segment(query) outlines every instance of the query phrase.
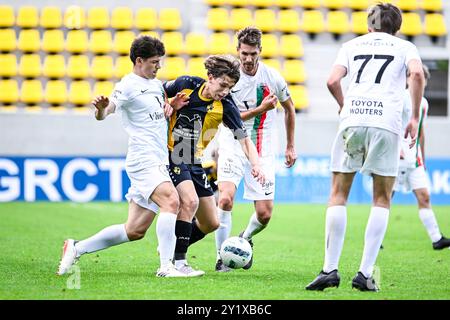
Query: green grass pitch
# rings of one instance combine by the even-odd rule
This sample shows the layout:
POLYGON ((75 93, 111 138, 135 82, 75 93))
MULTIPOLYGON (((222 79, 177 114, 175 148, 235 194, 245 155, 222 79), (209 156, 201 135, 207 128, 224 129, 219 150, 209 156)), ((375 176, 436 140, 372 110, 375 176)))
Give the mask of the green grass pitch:
MULTIPOLYGON (((270 300, 299 299, 450 299, 450 250, 434 251, 419 218, 416 206, 393 205, 387 233, 377 263, 381 291, 377 293, 364 293, 351 289, 351 280, 358 269, 362 253, 364 233, 370 207, 366 205, 349 205, 347 231, 340 265, 341 283, 339 288, 328 289, 323 292, 310 292, 303 289, 320 271, 323 263, 324 241, 325 205, 299 205, 275 204, 274 215, 268 228, 254 238, 254 266, 249 270, 238 270, 228 273, 214 273, 215 257, 215 245, 213 233, 191 247, 188 253, 189 260, 193 266, 206 271, 206 275, 200 278, 170 279, 154 277, 159 264, 154 223, 143 240, 125 244, 83 256, 78 264, 79 276, 75 274, 59 277, 54 275, 59 261, 62 243, 65 238, 83 239, 112 224, 124 223, 127 215, 127 203, 90 203, 86 204, 41 202, 37 203, 0 203, 0 299, 177 299, 182 300, 203 299, 266 299, 270 300)), ((233 235, 237 235, 245 226, 252 211, 252 204, 237 204, 233 213, 233 235)), ((450 206, 435 206, 434 210, 443 233, 450 235, 450 206)))

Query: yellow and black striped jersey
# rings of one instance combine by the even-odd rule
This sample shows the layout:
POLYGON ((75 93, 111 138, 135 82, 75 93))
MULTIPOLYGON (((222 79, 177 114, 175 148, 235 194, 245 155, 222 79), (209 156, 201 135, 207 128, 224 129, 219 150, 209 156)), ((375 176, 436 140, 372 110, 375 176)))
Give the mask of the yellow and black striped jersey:
POLYGON ((171 152, 182 159, 182 162, 189 164, 200 164, 203 151, 216 134, 218 126, 222 122, 233 131, 236 139, 246 138, 247 134, 238 109, 230 95, 219 101, 205 98, 201 93, 207 82, 203 78, 188 76, 182 76, 174 80, 164 83, 164 88, 169 98, 173 97, 179 92, 185 92, 189 97, 189 103, 178 111, 174 112, 170 119, 168 134, 168 147, 171 152))

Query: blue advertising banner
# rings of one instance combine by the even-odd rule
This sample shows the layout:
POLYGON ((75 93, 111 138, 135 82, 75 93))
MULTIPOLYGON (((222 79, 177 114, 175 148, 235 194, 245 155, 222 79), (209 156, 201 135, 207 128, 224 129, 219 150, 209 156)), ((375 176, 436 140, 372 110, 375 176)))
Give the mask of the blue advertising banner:
MULTIPOLYGON (((4 157, 0 159, 0 202, 17 201, 73 201, 77 202, 98 201, 123 201, 130 183, 125 171, 125 159, 120 157, 4 157)), ((306 156, 299 158, 293 168, 289 169, 285 168, 283 158, 279 157, 276 161, 276 181, 275 202, 327 203, 330 189, 329 157, 306 156)), ((450 204, 450 159, 437 159, 429 158, 427 162, 427 171, 430 181, 431 200, 433 204, 450 204)), ((371 203, 372 178, 358 174, 357 173, 348 202, 355 203, 371 203)), ((412 193, 397 192, 394 198, 394 203, 405 204, 412 204, 416 202, 412 193)), ((236 197, 237 201, 242 201, 243 187, 241 182, 236 197)))

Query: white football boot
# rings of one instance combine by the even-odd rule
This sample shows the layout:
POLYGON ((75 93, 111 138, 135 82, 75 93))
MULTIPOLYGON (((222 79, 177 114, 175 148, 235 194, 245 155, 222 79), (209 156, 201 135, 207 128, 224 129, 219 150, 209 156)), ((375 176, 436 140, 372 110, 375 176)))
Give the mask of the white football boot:
POLYGON ((206 273, 204 271, 200 270, 196 270, 192 268, 189 264, 185 263, 179 267, 176 268, 176 269, 184 274, 188 277, 197 277, 202 276, 206 273))
POLYGON ((57 275, 63 275, 67 273, 70 269, 78 260, 77 253, 75 247, 75 240, 71 239, 66 239, 64 243, 62 250, 62 255, 60 263, 58 268, 57 275))
POLYGON ((187 277, 187 275, 177 270, 173 264, 171 263, 169 263, 169 264, 163 267, 158 268, 156 275, 158 277, 169 277, 167 278, 174 277, 187 277))

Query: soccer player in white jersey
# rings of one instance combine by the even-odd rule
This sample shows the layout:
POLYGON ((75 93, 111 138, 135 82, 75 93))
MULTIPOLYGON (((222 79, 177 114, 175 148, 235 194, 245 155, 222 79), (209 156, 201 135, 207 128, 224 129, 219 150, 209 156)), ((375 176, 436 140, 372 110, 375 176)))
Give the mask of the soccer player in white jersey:
POLYGON ((416 139, 419 116, 419 109, 424 87, 424 78, 421 61, 416 47, 411 43, 395 36, 403 22, 401 12, 395 5, 379 3, 368 10, 368 34, 356 38, 343 44, 326 85, 339 104, 340 126, 332 148, 331 161, 332 180, 330 197, 326 217, 325 240, 325 256, 323 268, 318 277, 305 288, 309 290, 322 290, 328 287, 339 286, 338 264, 344 241, 347 220, 346 205, 353 179, 357 171, 373 177, 373 202, 365 232, 364 250, 358 273, 352 280, 352 287, 362 291, 378 291, 379 289, 372 276, 375 263, 387 226, 393 187, 398 169, 400 150, 400 137, 410 135, 413 144, 416 139), (410 74, 410 84, 409 89, 412 101, 412 114, 407 126, 402 130, 403 93, 405 86, 407 69, 410 74), (349 76, 349 86, 344 98, 341 85, 341 78, 349 76))
MULTIPOLYGON (((441 234, 438 224, 430 203, 429 181, 425 171, 425 154, 424 150, 425 146, 425 127, 424 123, 426 119, 429 105, 425 97, 421 101, 418 134, 418 138, 416 143, 413 148, 409 148, 409 139, 403 139, 401 145, 400 163, 398 174, 394 188, 395 191, 404 191, 408 192, 413 191, 418 203, 419 211, 419 216, 431 240, 433 249, 438 250, 450 247, 450 240, 441 234)), ((403 121, 403 126, 406 126, 411 115, 412 109, 411 102, 411 98, 407 89, 404 96, 403 121)), ((427 67, 423 64, 425 79, 425 87, 429 79, 430 75, 427 67)), ((410 81, 409 73, 406 81, 410 81)))
MULTIPOLYGON (((255 211, 251 216, 247 226, 240 236, 248 240, 253 247, 252 237, 259 233, 267 226, 272 215, 274 194, 275 194, 275 176, 273 143, 272 139, 276 115, 275 108, 279 100, 285 111, 285 118, 287 142, 285 155, 287 168, 293 166, 296 160, 296 155, 294 143, 295 119, 295 109, 287 87, 286 82, 276 70, 259 61, 261 50, 261 31, 254 27, 246 27, 237 33, 238 46, 237 51, 241 64, 239 81, 231 91, 233 99, 239 108, 241 117, 244 121, 247 130, 257 149, 261 166, 266 178, 265 183, 261 185, 251 174, 251 166, 229 129, 222 127, 219 131, 218 142, 219 146, 218 175, 219 196, 218 213, 220 226, 216 233, 216 247, 217 251, 216 272, 230 271, 222 262, 218 253, 222 244, 230 235, 232 224, 232 211, 235 193, 240 182, 244 177, 245 187, 244 198, 254 201, 255 211)), ((244 268, 249 269, 253 262, 253 258, 244 268)))
POLYGON ((164 44, 157 39, 147 36, 140 36, 131 44, 130 57, 134 65, 133 71, 125 76, 116 85, 110 98, 98 96, 92 102, 96 109, 95 116, 97 120, 102 120, 116 111, 121 112, 123 126, 129 135, 128 150, 126 160, 126 171, 131 181, 131 185, 126 196, 129 203, 128 219, 126 223, 109 226, 89 238, 79 241, 69 239, 64 242, 62 257, 57 274, 61 275, 66 274, 81 255, 93 252, 130 241, 142 239, 154 219, 159 206, 160 212, 156 224, 156 231, 159 245, 160 259, 160 267, 156 273, 157 277, 185 277, 186 275, 176 270, 171 260, 173 256, 176 241, 175 234, 175 226, 179 204, 178 194, 171 180, 167 170, 168 161, 167 138, 167 122, 165 112, 165 97, 162 84, 156 77, 157 72, 160 68, 160 60, 165 53, 164 44))

